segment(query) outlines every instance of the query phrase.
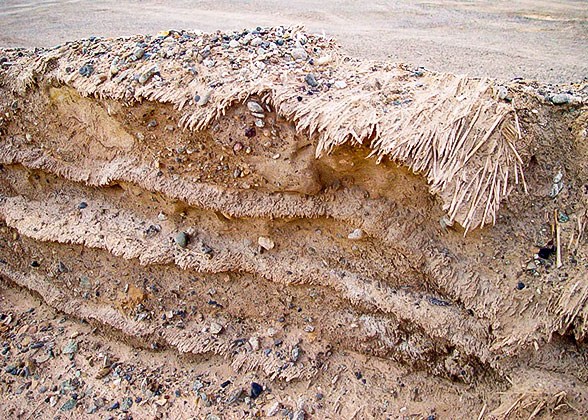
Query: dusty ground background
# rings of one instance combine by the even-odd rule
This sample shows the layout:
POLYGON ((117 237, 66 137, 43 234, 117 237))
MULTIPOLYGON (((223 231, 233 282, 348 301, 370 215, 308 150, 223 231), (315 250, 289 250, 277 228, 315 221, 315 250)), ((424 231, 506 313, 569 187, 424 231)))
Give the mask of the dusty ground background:
POLYGON ((588 76, 588 4, 584 1, 537 1, 533 0, 495 1, 453 1, 449 0, 417 1, 351 1, 340 0, 316 2, 309 0, 286 2, 279 0, 140 1, 18 0, 0 2, 0 47, 15 46, 31 47, 55 45, 65 41, 91 36, 117 36, 156 32, 163 29, 191 29, 209 31, 220 29, 242 29, 257 25, 266 26, 305 24, 310 31, 324 32, 336 37, 350 55, 382 59, 387 57, 438 71, 446 71, 505 79, 520 77, 534 79, 549 83, 568 83, 588 76))

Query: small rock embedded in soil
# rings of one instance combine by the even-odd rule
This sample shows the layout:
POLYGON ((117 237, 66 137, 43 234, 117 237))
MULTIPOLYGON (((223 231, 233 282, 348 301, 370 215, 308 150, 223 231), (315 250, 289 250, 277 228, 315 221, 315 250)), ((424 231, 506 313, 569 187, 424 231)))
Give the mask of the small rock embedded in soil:
POLYGON ((551 100, 553 104, 560 105, 570 102, 570 97, 568 94, 564 93, 559 93, 552 96, 551 100))
POLYGON ((348 239, 355 240, 359 240, 363 239, 365 235, 363 231, 364 230, 357 228, 359 229, 356 229, 348 235, 348 239))
POLYGON ((138 48, 134 50, 133 55, 136 59, 140 59, 144 56, 144 52, 145 52, 143 48, 138 47, 138 48))
POLYGON ((78 344, 74 341, 69 341, 64 347, 62 351, 63 354, 75 354, 78 350, 78 344))
POLYGON ((256 132, 255 127, 247 127, 249 128, 245 129, 245 133, 244 133, 247 138, 251 138, 255 136, 256 134, 256 132))
POLYGON ((223 328, 222 325, 219 324, 215 322, 212 322, 210 328, 210 332, 215 335, 220 333, 221 332, 223 328))
POLYGON ((257 113, 264 113, 264 110, 260 104, 254 101, 251 101, 247 102, 247 107, 249 110, 249 111, 257 113))
POLYGON ((69 411, 76 407, 77 406, 77 402, 74 398, 67 400, 60 409, 62 411, 69 411))
POLYGON ((251 385, 250 393, 250 397, 253 399, 256 399, 263 391, 263 387, 259 384, 255 382, 252 382, 251 385))
POLYGON ((540 248, 538 252, 538 256, 543 259, 547 259, 553 254, 556 252, 556 246, 554 245, 550 245, 552 246, 548 246, 540 248))
POLYGON ((123 400, 120 406, 120 407, 122 411, 128 411, 131 407, 133 404, 133 400, 130 398, 128 397, 124 399, 123 400))
POLYGON ((281 405, 279 401, 276 401, 267 408, 266 413, 267 416, 272 417, 276 415, 280 409, 281 407, 281 405))
POLYGON ((313 74, 310 73, 306 75, 305 79, 306 83, 312 87, 317 87, 318 85, 318 83, 313 74))
POLYGON ((147 71, 139 76, 138 82, 141 84, 145 84, 149 79, 160 71, 158 66, 156 65, 155 65, 147 71))
POLYGON ((270 250, 274 248, 275 244, 273 240, 267 237, 261 236, 258 239, 258 244, 263 248, 266 250, 270 250))
POLYGON ((78 205, 78 209, 83 209, 87 207, 88 207, 88 204, 86 202, 82 202, 78 205))
POLYGON ((306 60, 308 57, 308 55, 306 51, 302 48, 295 48, 291 50, 291 55, 294 60, 306 60))
POLYGON ((79 69, 79 74, 85 77, 89 77, 94 73, 94 69, 92 65, 93 64, 86 64, 79 69))
POLYGON ((302 410, 298 410, 294 413, 293 420, 304 420, 305 418, 305 412, 302 410))
POLYGON ((189 242, 189 235, 185 232, 179 232, 174 238, 176 244, 182 248, 186 248, 189 242))
POLYGON ((212 90, 210 90, 201 96, 197 103, 197 105, 201 106, 205 106, 209 101, 212 95, 212 90))

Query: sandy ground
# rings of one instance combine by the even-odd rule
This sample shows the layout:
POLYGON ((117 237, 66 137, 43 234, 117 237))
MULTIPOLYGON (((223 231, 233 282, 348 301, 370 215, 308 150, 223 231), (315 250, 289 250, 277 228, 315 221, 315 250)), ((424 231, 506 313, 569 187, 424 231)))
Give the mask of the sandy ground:
POLYGON ((449 0, 417 1, 351 1, 340 0, 317 2, 306 0, 288 3, 276 0, 154 1, 106 0, 88 1, 70 0, 0 1, 0 46, 52 46, 68 40, 91 36, 115 36, 157 32, 163 29, 197 29, 208 31, 219 29, 240 29, 258 26, 304 24, 311 31, 324 32, 337 38, 349 54, 358 56, 382 59, 386 57, 435 70, 469 74, 473 76, 506 79, 522 77, 549 83, 567 83, 588 77, 588 7, 585 1, 453 1, 449 0))

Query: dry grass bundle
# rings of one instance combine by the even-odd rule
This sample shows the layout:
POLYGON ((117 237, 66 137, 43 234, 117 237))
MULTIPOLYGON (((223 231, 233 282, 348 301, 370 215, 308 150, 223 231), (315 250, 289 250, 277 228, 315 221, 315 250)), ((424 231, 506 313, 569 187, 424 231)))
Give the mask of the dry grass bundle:
POLYGON ((517 419, 521 419, 532 420, 538 418, 582 418, 585 413, 581 413, 572 402, 574 398, 569 384, 553 377, 536 372, 538 377, 521 382, 515 383, 503 396, 501 405, 489 414, 489 418, 498 420, 517 419))

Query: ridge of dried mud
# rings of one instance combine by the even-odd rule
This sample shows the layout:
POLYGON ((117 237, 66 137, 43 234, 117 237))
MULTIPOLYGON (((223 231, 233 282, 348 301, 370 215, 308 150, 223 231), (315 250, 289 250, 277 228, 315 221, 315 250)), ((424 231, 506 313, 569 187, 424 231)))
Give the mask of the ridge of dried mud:
MULTIPOLYGON (((466 231, 457 223, 447 223, 447 196, 430 186, 431 176, 409 171, 402 163, 382 156, 377 163, 368 144, 339 142, 324 148, 325 139, 302 128, 254 93, 238 97, 197 130, 181 129, 186 114, 169 100, 120 100, 86 92, 78 84, 43 75, 56 71, 50 64, 19 89, 11 72, 0 73, 0 220, 0 298, 2 357, 0 412, 4 418, 105 418, 263 418, 279 402, 277 417, 330 419, 375 418, 424 419, 583 418, 588 412, 588 373, 585 342, 588 325, 587 233, 588 215, 588 114, 582 100, 556 105, 544 99, 541 86, 521 80, 508 85, 508 103, 490 95, 484 99, 508 108, 523 136, 516 146, 525 179, 496 202, 493 225, 466 231), (557 224, 562 266, 557 266, 556 255, 535 256, 552 241, 557 224), (263 127, 259 127, 247 104, 250 100, 263 105, 263 127), (247 396, 252 381, 264 385, 260 397, 247 396), (125 398, 135 402, 123 411, 111 405, 125 398), (62 352, 72 339, 79 347, 72 355, 62 352), (184 247, 175 239, 181 231, 189 238, 184 247), (75 392, 74 408, 62 409, 75 392), (331 152, 316 155, 319 147, 331 152)), ((490 161, 494 149, 474 148, 490 161)), ((585 86, 568 94, 582 97, 585 86)), ((16 49, 6 53, 18 60, 16 49)))

